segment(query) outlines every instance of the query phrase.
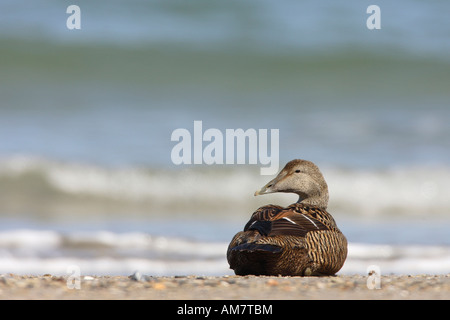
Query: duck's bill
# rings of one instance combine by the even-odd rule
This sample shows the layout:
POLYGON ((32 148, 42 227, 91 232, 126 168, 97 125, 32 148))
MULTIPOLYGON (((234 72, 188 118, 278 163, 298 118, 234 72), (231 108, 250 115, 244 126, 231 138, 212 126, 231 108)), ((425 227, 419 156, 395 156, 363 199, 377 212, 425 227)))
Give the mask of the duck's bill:
POLYGON ((255 196, 266 194, 273 193, 277 191, 273 190, 273 187, 275 179, 271 181, 259 190, 258 190, 254 193, 254 197, 255 196))
POLYGON ((264 194, 264 192, 262 192, 262 189, 260 190, 255 191, 254 196, 258 196, 259 195, 264 194))

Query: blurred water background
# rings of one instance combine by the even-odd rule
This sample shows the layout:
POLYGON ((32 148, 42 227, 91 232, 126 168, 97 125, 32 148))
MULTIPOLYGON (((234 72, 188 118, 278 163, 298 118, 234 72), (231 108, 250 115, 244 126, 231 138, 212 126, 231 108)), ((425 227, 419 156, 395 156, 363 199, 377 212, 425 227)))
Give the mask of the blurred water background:
POLYGON ((447 273, 450 269, 450 125, 450 1, 344 1, 224 1, 210 0, 48 1, 1 0, 0 11, 0 273, 66 274, 68 265, 79 265, 83 274, 130 274, 137 270, 148 275, 231 274, 225 256, 227 244, 258 206, 270 203, 287 205, 297 200, 294 195, 271 195, 255 198, 252 193, 272 178, 258 174, 260 165, 173 165, 171 133, 179 127, 193 131, 193 120, 202 120, 204 129, 280 129, 280 167, 293 158, 309 159, 319 165, 330 187, 329 209, 350 242, 348 259, 341 273, 365 273, 368 265, 377 264, 383 273, 447 273), (381 7, 381 30, 368 30, 366 8, 373 3, 381 7), (81 8, 81 30, 68 30, 66 8, 73 3, 81 8))

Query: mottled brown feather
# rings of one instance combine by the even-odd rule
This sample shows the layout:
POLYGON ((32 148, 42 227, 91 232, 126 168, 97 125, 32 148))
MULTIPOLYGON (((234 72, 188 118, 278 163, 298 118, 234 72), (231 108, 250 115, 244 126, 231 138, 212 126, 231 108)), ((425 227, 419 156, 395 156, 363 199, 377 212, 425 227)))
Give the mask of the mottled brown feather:
POLYGON ((237 234, 230 243, 227 254, 230 266, 238 274, 293 275, 331 275, 340 270, 347 256, 347 240, 340 231, 331 215, 325 210, 304 205, 300 203, 296 203, 284 208, 279 206, 269 205, 262 207, 255 211, 246 225, 243 231, 237 234), (250 250, 246 250, 241 244, 269 245, 281 248, 279 252, 265 253, 263 249, 256 255, 250 250), (263 234, 251 226, 263 221, 268 221, 272 223, 270 232, 263 234), (265 268, 256 262, 260 260, 265 260, 265 268), (234 250, 240 245, 241 250, 234 250))

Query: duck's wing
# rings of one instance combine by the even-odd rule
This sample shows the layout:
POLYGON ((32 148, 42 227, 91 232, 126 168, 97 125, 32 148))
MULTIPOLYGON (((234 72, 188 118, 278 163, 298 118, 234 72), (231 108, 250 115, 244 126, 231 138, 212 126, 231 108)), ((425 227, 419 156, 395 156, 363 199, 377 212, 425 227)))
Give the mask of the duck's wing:
MULTIPOLYGON (((286 208, 271 205, 259 208, 253 215, 245 227, 243 231, 252 230, 257 230, 262 236, 270 236, 287 235, 305 237, 308 232, 324 230, 330 230, 329 226, 316 215, 311 214, 311 209, 307 207, 292 205, 286 208)), ((329 215, 325 210, 324 214, 329 215)), ((313 209, 317 212, 317 207, 313 209)))
POLYGON ((250 219, 247 223, 244 228, 244 232, 245 231, 249 230, 249 227, 256 221, 271 221, 275 218, 277 217, 277 216, 284 208, 280 206, 274 205, 267 205, 257 209, 252 215, 250 219))

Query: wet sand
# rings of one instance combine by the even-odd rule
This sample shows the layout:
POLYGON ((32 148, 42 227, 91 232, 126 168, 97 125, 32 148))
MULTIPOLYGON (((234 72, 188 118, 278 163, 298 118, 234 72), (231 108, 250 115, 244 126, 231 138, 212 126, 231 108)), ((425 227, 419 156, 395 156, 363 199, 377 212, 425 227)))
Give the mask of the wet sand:
POLYGON ((369 289, 367 283, 368 276, 359 275, 327 277, 284 277, 226 276, 220 277, 198 276, 153 277, 149 276, 143 276, 137 273, 131 276, 81 276, 78 283, 67 276, 54 276, 50 275, 34 276, 28 276, 9 274, 0 275, 0 299, 209 299, 283 299, 387 299, 450 299, 450 274, 442 275, 398 275, 382 276, 379 289, 369 289))

